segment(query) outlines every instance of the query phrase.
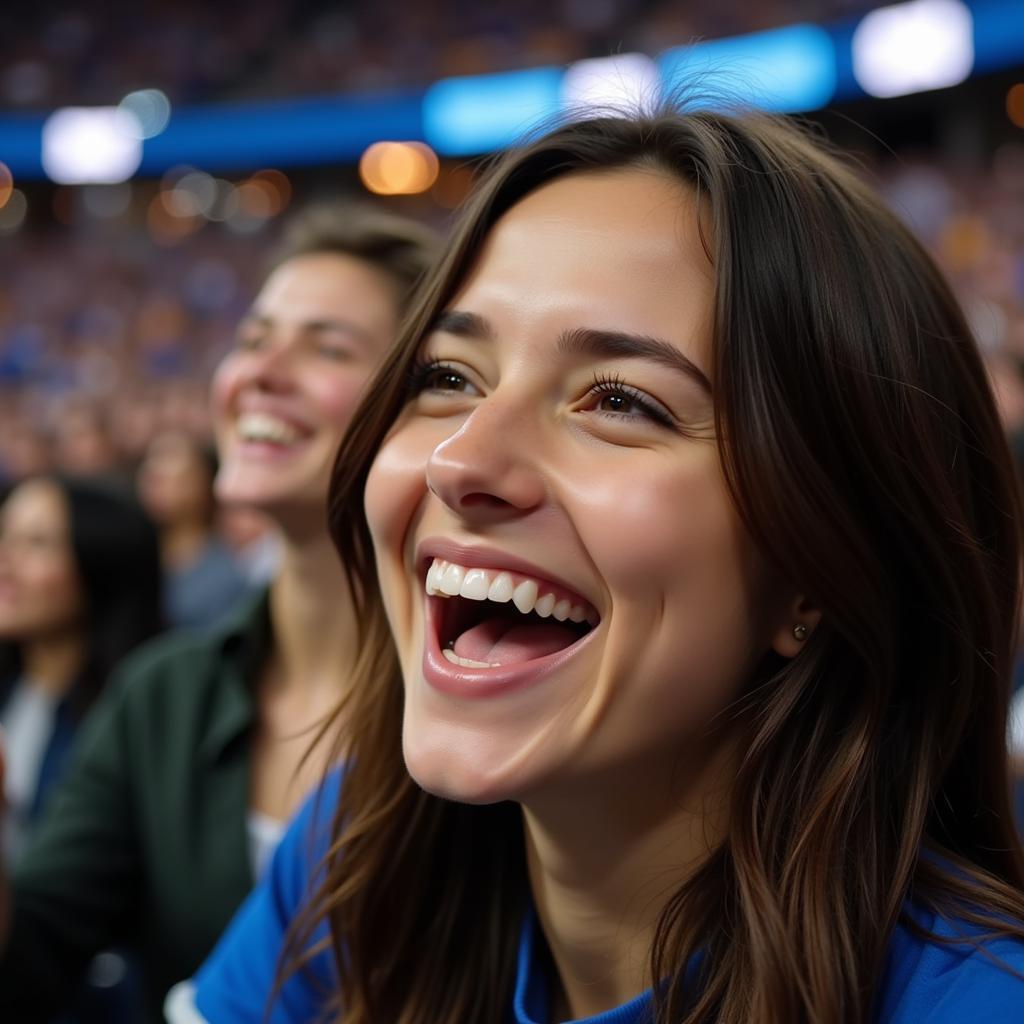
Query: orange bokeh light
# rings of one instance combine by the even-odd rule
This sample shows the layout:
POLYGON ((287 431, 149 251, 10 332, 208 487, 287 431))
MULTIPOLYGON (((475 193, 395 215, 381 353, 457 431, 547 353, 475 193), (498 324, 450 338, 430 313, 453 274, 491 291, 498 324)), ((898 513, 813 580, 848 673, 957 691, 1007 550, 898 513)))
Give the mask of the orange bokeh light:
POLYGON ((265 194, 271 202, 270 216, 275 216, 284 210, 288 205, 292 196, 292 187, 290 181, 286 175, 277 169, 264 169, 253 174, 249 180, 263 190, 265 194))
POLYGON ((360 159, 359 168, 360 177, 368 191, 383 195, 404 195, 420 193, 428 190, 437 179, 439 171, 439 161, 433 150, 423 143, 383 141, 369 146, 360 159))
POLYGON ((1006 98, 1006 110, 1009 118, 1013 124, 1020 128, 1024 128, 1024 83, 1017 83, 1008 90, 1006 98))
POLYGON ((6 164, 0 162, 0 208, 6 205, 13 192, 14 185, 13 180, 13 176, 6 164))

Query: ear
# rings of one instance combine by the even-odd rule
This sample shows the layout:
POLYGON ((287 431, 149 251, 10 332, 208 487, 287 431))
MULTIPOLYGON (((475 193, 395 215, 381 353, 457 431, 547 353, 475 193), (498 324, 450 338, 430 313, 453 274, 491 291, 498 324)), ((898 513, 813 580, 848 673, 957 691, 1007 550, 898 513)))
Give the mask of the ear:
POLYGON ((786 658, 793 658, 800 652, 821 620, 821 610, 803 595, 798 595, 789 605, 783 618, 771 639, 771 647, 778 654, 786 658), (805 632, 801 640, 799 626, 804 626, 805 632))

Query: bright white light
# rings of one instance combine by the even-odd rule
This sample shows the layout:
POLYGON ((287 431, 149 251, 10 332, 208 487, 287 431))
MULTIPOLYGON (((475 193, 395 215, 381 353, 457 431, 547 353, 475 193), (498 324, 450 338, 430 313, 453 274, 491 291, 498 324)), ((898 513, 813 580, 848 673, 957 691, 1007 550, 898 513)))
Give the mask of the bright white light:
POLYGON ((969 77, 974 60, 972 12, 959 0, 914 0, 908 3, 878 9, 867 14, 856 28, 852 41, 853 70, 858 83, 868 94, 879 97, 890 97, 956 85, 969 77))
POLYGON ((142 157, 142 143, 138 135, 138 123, 132 115, 116 107, 90 108, 70 107, 56 110, 45 122, 42 131, 42 161, 45 172, 51 180, 61 184, 115 184, 129 179, 139 167, 142 157))
POLYGON ((570 65, 565 73, 561 89, 562 106, 573 112, 585 113, 591 110, 611 109, 631 112, 649 109, 657 100, 659 93, 659 71, 653 60, 644 54, 630 53, 603 58, 585 59, 570 65))
POLYGON ((145 139, 154 137, 164 131, 170 119, 171 107, 168 97, 159 89, 143 89, 127 94, 121 101, 118 108, 134 117, 137 123, 136 134, 138 138, 145 139))

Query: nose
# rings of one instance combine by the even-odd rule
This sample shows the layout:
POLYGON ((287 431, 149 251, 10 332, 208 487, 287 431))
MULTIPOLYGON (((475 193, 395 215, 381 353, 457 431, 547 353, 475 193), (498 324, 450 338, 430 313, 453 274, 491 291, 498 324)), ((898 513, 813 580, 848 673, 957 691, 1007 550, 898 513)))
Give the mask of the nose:
POLYGON ((434 449, 427 463, 426 478, 428 489, 464 520, 480 524, 500 521, 530 513, 544 505, 547 494, 544 476, 540 468, 541 447, 535 420, 523 410, 518 412, 493 396, 474 409, 458 430, 434 449))
POLYGON ((289 392, 295 386, 294 369, 294 359, 295 345, 287 338, 268 339, 259 349, 250 353, 250 359, 247 366, 246 382, 259 389, 275 393, 289 392))

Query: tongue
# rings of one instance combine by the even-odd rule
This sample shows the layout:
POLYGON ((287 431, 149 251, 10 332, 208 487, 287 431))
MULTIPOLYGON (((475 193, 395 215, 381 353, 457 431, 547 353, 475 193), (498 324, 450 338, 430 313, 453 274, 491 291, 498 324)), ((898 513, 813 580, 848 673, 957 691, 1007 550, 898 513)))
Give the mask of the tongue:
POLYGON ((578 638, 577 633, 567 626, 557 622, 526 624, 517 624, 506 618, 496 617, 487 620, 470 628, 456 639, 453 652, 460 657, 491 664, 513 664, 540 658, 568 647, 578 638))

